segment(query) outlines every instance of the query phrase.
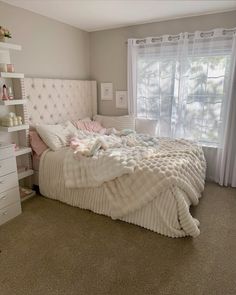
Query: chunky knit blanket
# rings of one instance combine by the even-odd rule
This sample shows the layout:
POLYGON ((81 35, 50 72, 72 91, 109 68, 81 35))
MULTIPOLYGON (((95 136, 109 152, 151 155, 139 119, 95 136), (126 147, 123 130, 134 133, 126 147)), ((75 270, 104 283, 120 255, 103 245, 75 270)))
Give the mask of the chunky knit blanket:
POLYGON ((105 185, 110 202, 112 212, 111 216, 116 219, 135 211, 145 205, 152 200, 168 190, 171 190, 176 201, 176 204, 179 209, 186 212, 192 220, 188 207, 182 193, 186 195, 189 203, 194 205, 198 204, 198 201, 204 188, 206 167, 206 164, 202 148, 188 141, 183 140, 159 139, 159 150, 147 158, 142 159, 135 168, 135 172, 127 176, 122 176, 106 183, 105 185))
POLYGON ((120 140, 123 141, 121 148, 112 148, 105 150, 100 150, 95 157, 79 160, 75 160, 72 149, 68 151, 64 161, 64 172, 65 184, 68 188, 91 187, 103 185, 109 200, 112 218, 117 219, 136 211, 160 196, 167 191, 171 191, 176 202, 177 210, 181 217, 183 229, 188 224, 193 224, 193 220, 188 208, 189 204, 197 204, 204 187, 206 164, 202 148, 195 144, 186 140, 160 139, 143 138, 135 134, 131 134, 120 140))
POLYGON ((71 188, 97 187, 108 181, 112 180, 125 174, 134 173, 134 169, 142 159, 148 158, 158 150, 158 146, 157 139, 149 136, 132 133, 126 136, 106 135, 99 135, 94 133, 86 134, 81 133, 71 139, 71 145, 72 149, 67 152, 64 162, 64 174, 66 187, 71 188))

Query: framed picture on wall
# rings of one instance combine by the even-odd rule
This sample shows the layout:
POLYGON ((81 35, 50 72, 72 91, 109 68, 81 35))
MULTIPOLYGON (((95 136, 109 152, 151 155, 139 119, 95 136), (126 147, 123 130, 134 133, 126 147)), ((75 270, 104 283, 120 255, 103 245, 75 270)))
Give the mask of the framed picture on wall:
POLYGON ((118 108, 127 109, 128 107, 127 95, 127 91, 116 91, 116 108, 118 108))
POLYGON ((101 100, 113 100, 113 87, 112 83, 101 83, 101 100))

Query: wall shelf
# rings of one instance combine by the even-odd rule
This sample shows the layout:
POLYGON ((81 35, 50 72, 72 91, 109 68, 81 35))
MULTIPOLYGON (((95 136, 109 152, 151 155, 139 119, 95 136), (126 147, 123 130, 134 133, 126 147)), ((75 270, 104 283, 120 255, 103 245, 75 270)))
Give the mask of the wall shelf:
POLYGON ((29 169, 18 173, 18 179, 20 180, 29 176, 33 175, 33 173, 34 173, 32 169, 29 169))
POLYGON ((13 44, 4 42, 0 42, 0 51, 1 49, 6 50, 16 50, 20 51, 22 48, 22 46, 20 45, 13 44))
POLYGON ((26 102, 26 99, 13 99, 11 100, 0 100, 0 105, 8 106, 17 105, 26 104, 27 100, 26 102))
POLYGON ((20 125, 11 127, 0 126, 0 131, 7 132, 13 132, 22 130, 26 130, 29 129, 29 125, 25 124, 24 125, 20 125))
POLYGON ((15 151, 15 155, 18 156, 30 153, 32 152, 32 149, 29 147, 20 147, 19 149, 15 151))
POLYGON ((16 73, 4 72, 0 72, 0 78, 17 78, 21 79, 24 78, 24 74, 22 73, 16 73))

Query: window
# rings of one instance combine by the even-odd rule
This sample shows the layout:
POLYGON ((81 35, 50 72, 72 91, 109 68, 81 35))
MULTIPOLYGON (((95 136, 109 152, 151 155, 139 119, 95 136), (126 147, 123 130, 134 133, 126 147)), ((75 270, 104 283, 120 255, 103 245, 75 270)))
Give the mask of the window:
POLYGON ((186 47, 184 43, 174 42, 166 45, 156 44, 142 46, 138 46, 136 50, 136 100, 135 111, 138 118, 152 119, 157 121, 157 135, 162 136, 180 137, 190 139, 197 140, 206 145, 218 145, 220 140, 224 108, 224 104, 227 99, 227 94, 230 63, 231 58, 226 45, 219 40, 213 43, 206 40, 197 43, 189 42, 186 47))

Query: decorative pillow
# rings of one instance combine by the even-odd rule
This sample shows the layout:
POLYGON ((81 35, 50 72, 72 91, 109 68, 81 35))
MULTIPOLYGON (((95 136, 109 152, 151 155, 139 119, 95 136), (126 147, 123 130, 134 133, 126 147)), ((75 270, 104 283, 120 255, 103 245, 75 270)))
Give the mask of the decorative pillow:
POLYGON ((68 145, 69 143, 69 138, 78 132, 75 126, 69 121, 66 122, 61 124, 51 125, 38 125, 37 124, 36 129, 38 133, 43 140, 44 142, 51 150, 56 151, 68 145))
POLYGON ((46 150, 48 149, 48 147, 43 141, 38 134, 37 131, 31 131, 29 132, 30 144, 31 146, 33 151, 39 156, 46 150))
POLYGON ((118 130, 128 129, 135 130, 135 121, 134 117, 126 115, 127 116, 111 116, 95 115, 93 119, 101 124, 103 127, 108 128, 114 128, 118 130))
POLYGON ((84 122, 85 127, 87 131, 94 132, 98 132, 98 133, 102 130, 104 129, 102 125, 99 122, 93 121, 89 122, 84 122))
POLYGON ((104 133, 105 133, 106 129, 104 128, 103 127, 99 122, 95 121, 86 121, 80 120, 76 122, 74 122, 74 124, 78 129, 91 132, 104 133))
POLYGON ((84 125, 84 122, 92 122, 92 121, 89 117, 85 117, 85 118, 77 120, 78 121, 73 120, 75 121, 72 121, 72 123, 75 127, 79 129, 83 129, 84 125))
POLYGON ((84 121, 80 120, 76 121, 74 121, 72 122, 74 126, 78 129, 82 130, 86 130, 84 123, 86 123, 84 121))
POLYGON ((136 131, 139 133, 146 133, 151 135, 154 136, 156 135, 156 131, 158 126, 158 121, 156 120, 144 119, 140 119, 136 118, 136 131))
POLYGON ((88 117, 84 117, 86 118, 81 119, 81 121, 86 122, 91 122, 92 120, 88 117))

